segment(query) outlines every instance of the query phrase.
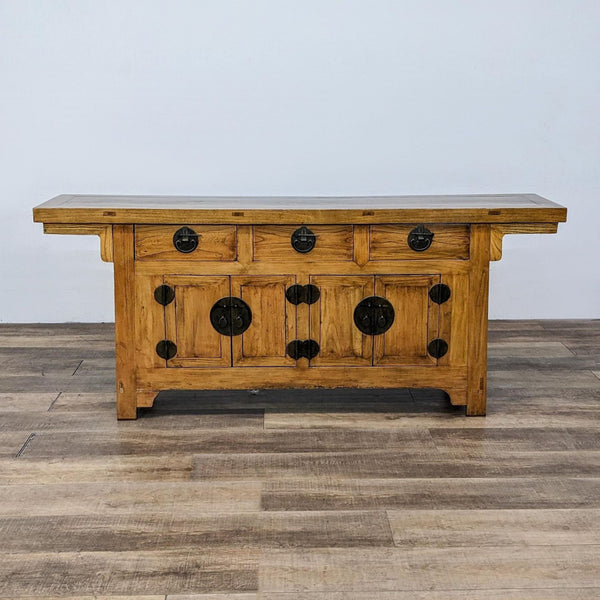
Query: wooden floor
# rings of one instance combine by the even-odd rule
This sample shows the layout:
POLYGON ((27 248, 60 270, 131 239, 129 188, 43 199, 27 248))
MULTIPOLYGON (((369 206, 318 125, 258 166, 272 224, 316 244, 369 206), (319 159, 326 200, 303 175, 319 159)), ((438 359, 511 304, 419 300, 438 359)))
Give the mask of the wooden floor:
POLYGON ((485 418, 465 418, 464 409, 451 407, 442 393, 429 391, 285 391, 166 393, 135 422, 117 422, 114 415, 113 325, 0 325, 0 598, 110 598, 146 600, 502 600, 600 599, 600 321, 497 321, 490 324, 489 415, 485 418))

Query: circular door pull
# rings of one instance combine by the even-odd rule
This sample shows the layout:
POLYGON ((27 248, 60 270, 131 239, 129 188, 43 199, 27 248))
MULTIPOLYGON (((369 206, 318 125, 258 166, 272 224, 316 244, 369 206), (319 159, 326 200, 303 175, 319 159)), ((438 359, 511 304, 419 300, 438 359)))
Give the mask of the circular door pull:
POLYGON ((437 359, 441 358, 446 354, 448 350, 448 344, 444 339, 438 338, 431 341, 428 346, 428 353, 433 357, 437 359))
POLYGON ((408 245, 414 252, 422 252, 427 250, 432 244, 434 233, 432 232, 423 225, 419 225, 410 232, 408 236, 408 245))
POLYGON ((313 250, 316 244, 316 235, 311 230, 304 226, 303 226, 293 232, 291 238, 291 244, 294 249, 295 250, 300 253, 307 253, 313 250))
POLYGON ((359 302, 354 311, 354 320, 355 324, 360 331, 368 335, 379 335, 386 332, 392 326, 395 316, 394 308, 387 299, 379 296, 370 296, 359 302))
POLYGON ((156 351, 159 357, 168 360, 176 356, 177 352, 177 347, 175 343, 169 340, 165 339, 160 341, 156 346, 156 351))
POLYGON ((198 234, 192 229, 188 227, 182 227, 176 231, 173 237, 173 243, 176 250, 182 253, 191 253, 198 247, 198 234))
POLYGON ((210 313, 210 321, 213 327, 218 333, 228 336, 235 336, 240 335, 246 331, 250 326, 252 321, 252 313, 250 308, 247 303, 240 298, 232 297, 224 297, 217 301, 212 307, 210 313))

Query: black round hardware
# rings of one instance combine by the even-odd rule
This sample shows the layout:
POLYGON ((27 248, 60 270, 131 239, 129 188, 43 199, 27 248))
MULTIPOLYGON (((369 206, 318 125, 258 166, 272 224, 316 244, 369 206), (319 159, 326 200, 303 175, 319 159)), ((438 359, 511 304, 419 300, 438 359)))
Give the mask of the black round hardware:
POLYGON ((286 352, 294 361, 304 357, 310 360, 316 356, 320 350, 320 345, 314 340, 308 339, 306 340, 294 340, 288 343, 286 348, 286 352))
POLYGON ((429 294, 430 299, 434 302, 438 304, 442 304, 446 302, 451 296, 451 291, 448 285, 442 284, 436 284, 430 289, 429 294))
POLYGON ((434 234, 423 225, 419 225, 410 232, 408 236, 408 245, 413 251, 420 252, 426 251, 431 245, 433 240, 434 234))
POLYGON ((316 235, 311 230, 304 226, 294 231, 291 237, 291 244, 294 249, 295 250, 300 253, 308 253, 315 247, 316 241, 316 235))
POLYGON ((174 300, 175 296, 175 291, 170 286, 166 285, 160 285, 155 289, 154 293, 154 297, 157 302, 162 305, 165 306, 169 304, 174 300))
POLYGON ((368 335, 378 335, 384 333, 392 326, 395 316, 394 308, 388 300, 379 296, 372 296, 364 299, 357 305, 354 311, 354 323, 360 331, 368 335))
POLYGON ((303 356, 303 342, 300 340, 293 340, 287 344, 286 348, 286 352, 293 360, 297 360, 303 356))
POLYGON ((431 341, 428 346, 428 353, 433 357, 437 359, 441 358, 447 353, 448 349, 448 345, 446 341, 440 338, 438 338, 431 341))
POLYGON ((303 302, 304 292, 304 286, 297 284, 290 286, 286 291, 286 299, 292 304, 297 305, 303 302))
POLYGON ((165 339, 160 341, 156 346, 156 351, 159 357, 168 360, 174 357, 177 352, 177 348, 176 344, 169 340, 165 339))
POLYGON ((315 285, 311 284, 303 285, 296 284, 289 287, 286 291, 286 297, 289 302, 295 305, 302 304, 300 303, 313 304, 320 298, 320 291, 315 285))
POLYGON ((224 297, 217 301, 210 310, 210 321, 215 330, 222 335, 233 336, 240 335, 246 331, 252 322, 252 313, 250 307, 241 298, 233 297, 224 297))
POLYGON ((198 234, 192 229, 188 227, 182 227, 176 231, 173 237, 173 243, 177 251, 184 253, 191 253, 198 247, 198 234))

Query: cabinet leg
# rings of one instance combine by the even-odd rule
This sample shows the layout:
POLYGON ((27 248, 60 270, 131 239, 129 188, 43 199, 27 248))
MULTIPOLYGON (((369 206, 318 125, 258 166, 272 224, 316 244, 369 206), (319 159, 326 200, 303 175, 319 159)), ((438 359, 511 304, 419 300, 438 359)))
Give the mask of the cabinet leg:
POLYGON ((114 272, 115 320, 116 370, 117 387, 116 392, 118 419, 137 419, 134 342, 134 328, 135 324, 134 315, 135 292, 134 285, 134 254, 133 227, 129 225, 113 225, 114 272))
POLYGON ((466 415, 471 416, 484 416, 486 412, 487 357, 488 317, 490 225, 471 225, 471 267, 469 283, 469 304, 467 386, 467 404, 466 415))

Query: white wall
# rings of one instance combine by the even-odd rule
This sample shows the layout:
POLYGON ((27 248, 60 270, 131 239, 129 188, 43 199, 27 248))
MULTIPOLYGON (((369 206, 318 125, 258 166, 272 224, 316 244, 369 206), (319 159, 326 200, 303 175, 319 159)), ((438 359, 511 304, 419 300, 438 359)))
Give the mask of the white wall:
POLYGON ((383 194, 534 192, 569 206, 569 221, 556 236, 507 236, 503 261, 492 265, 491 318, 600 317, 600 2, 596 0, 428 0, 211 0, 0 0, 0 249, 1 255, 0 322, 112 321, 112 266, 100 262, 97 237, 43 236, 41 225, 31 223, 31 207, 59 193, 242 194, 383 194))

